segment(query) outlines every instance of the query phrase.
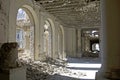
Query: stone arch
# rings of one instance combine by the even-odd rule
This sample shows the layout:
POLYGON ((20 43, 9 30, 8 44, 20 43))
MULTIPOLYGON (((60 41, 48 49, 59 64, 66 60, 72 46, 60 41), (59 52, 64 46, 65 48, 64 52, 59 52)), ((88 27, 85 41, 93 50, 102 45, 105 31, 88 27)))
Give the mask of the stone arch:
POLYGON ((49 18, 48 18, 44 21, 46 21, 50 24, 51 32, 51 58, 56 58, 54 57, 55 51, 55 27, 53 21, 49 18))
POLYGON ((66 56, 64 51, 65 49, 65 48, 64 35, 64 30, 62 25, 61 24, 59 28, 61 32, 61 39, 62 37, 61 42, 61 46, 62 50, 61 48, 62 52, 61 51, 62 54, 62 58, 63 60, 66 56))
POLYGON ((58 30, 58 37, 57 35, 58 41, 58 58, 61 59, 62 59, 63 53, 62 54, 63 49, 63 45, 62 41, 63 43, 63 38, 62 31, 59 25, 58 30))
POLYGON ((44 48, 43 47, 44 51, 46 58, 50 58, 52 55, 51 56, 52 52, 52 30, 50 22, 47 20, 44 22, 44 31, 43 35, 44 43, 43 44, 45 45, 43 46, 44 48))
POLYGON ((18 10, 16 22, 16 40, 19 46, 18 50, 19 52, 18 56, 20 59, 24 59, 24 58, 33 60, 34 58, 34 52, 35 54, 34 50, 34 46, 35 48, 34 44, 35 40, 34 42, 34 35, 35 29, 34 31, 35 26, 34 25, 34 21, 32 16, 29 10, 23 7, 21 8, 18 9, 18 10))
POLYGON ((38 36, 35 34, 39 34, 36 32, 40 32, 38 31, 39 29, 39 22, 38 17, 36 13, 32 7, 28 5, 23 5, 23 8, 25 8, 30 12, 27 12, 31 15, 32 19, 33 20, 31 20, 33 24, 34 22, 34 48, 35 46, 34 51, 34 60, 37 60, 39 56, 37 55, 39 55, 38 46, 39 46, 38 41, 39 43, 38 36))
POLYGON ((16 40, 16 21, 17 13, 19 8, 24 8, 33 19, 33 21, 32 21, 34 24, 34 35, 35 33, 34 38, 34 48, 35 46, 34 51, 34 59, 37 59, 38 57, 39 52, 38 49, 39 45, 38 47, 39 44, 38 43, 39 40, 36 38, 40 37, 36 35, 39 29, 39 20, 38 22, 39 18, 38 20, 38 15, 37 15, 35 10, 33 9, 33 5, 32 1, 28 2, 27 0, 23 0, 22 2, 18 0, 16 0, 12 3, 11 3, 10 7, 10 11, 9 16, 10 14, 9 19, 9 23, 8 34, 9 34, 8 38, 8 42, 15 42, 16 40), (17 4, 14 4, 15 3, 17 4))

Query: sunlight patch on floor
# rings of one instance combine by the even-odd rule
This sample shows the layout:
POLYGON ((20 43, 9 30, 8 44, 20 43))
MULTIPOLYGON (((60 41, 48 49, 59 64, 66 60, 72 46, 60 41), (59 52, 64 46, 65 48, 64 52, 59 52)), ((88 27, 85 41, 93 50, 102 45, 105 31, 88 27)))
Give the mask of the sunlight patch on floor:
POLYGON ((87 63, 68 63, 67 67, 82 68, 100 68, 101 66, 101 64, 97 64, 87 63))
POLYGON ((93 79, 94 80, 95 79, 95 75, 98 70, 101 66, 101 64, 87 63, 68 63, 68 64, 67 68, 71 70, 70 71, 74 74, 73 75, 65 74, 60 74, 62 75, 72 77, 79 79, 84 79, 88 80, 93 79))

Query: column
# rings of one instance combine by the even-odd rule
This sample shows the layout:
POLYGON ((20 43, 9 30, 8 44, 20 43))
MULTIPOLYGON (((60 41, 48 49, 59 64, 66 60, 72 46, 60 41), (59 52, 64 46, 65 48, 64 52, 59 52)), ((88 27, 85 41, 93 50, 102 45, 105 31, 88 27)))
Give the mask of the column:
POLYGON ((81 29, 78 29, 77 32, 77 55, 79 59, 82 55, 81 50, 82 50, 81 47, 82 43, 81 42, 82 39, 81 34, 81 29))
POLYGON ((81 30, 81 56, 84 54, 85 50, 85 36, 83 32, 85 31, 82 29, 81 30))
POLYGON ((10 43, 6 43, 2 44, 1 48, 0 49, 0 55, 1 53, 0 58, 0 76, 1 80, 26 80, 26 67, 21 65, 19 61, 18 60, 18 44, 16 42, 12 42, 10 43))
POLYGON ((101 6, 102 10, 101 8, 102 14, 102 21, 101 19, 102 23, 100 36, 101 42, 101 50, 102 66, 101 68, 96 75, 96 80, 118 80, 120 79, 119 75, 120 77, 120 0, 101 0, 101 6))

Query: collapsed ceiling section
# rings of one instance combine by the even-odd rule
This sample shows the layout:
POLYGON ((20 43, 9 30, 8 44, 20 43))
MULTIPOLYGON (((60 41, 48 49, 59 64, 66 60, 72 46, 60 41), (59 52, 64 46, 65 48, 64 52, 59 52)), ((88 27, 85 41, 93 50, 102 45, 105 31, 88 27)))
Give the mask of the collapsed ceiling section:
POLYGON ((100 0, 36 0, 38 3, 44 7, 46 11, 50 13, 60 20, 66 25, 63 26, 70 27, 85 27, 83 26, 87 27, 100 26, 100 0))

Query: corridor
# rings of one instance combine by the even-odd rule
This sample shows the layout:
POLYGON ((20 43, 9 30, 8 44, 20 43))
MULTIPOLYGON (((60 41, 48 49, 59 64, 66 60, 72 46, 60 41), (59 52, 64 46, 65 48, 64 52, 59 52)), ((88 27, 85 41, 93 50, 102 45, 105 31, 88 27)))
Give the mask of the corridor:
POLYGON ((3 80, 108 80, 106 79, 113 80, 120 80, 120 53, 119 55, 120 49, 120 36, 119 38, 120 30, 120 0, 0 0, 0 79, 3 80))

